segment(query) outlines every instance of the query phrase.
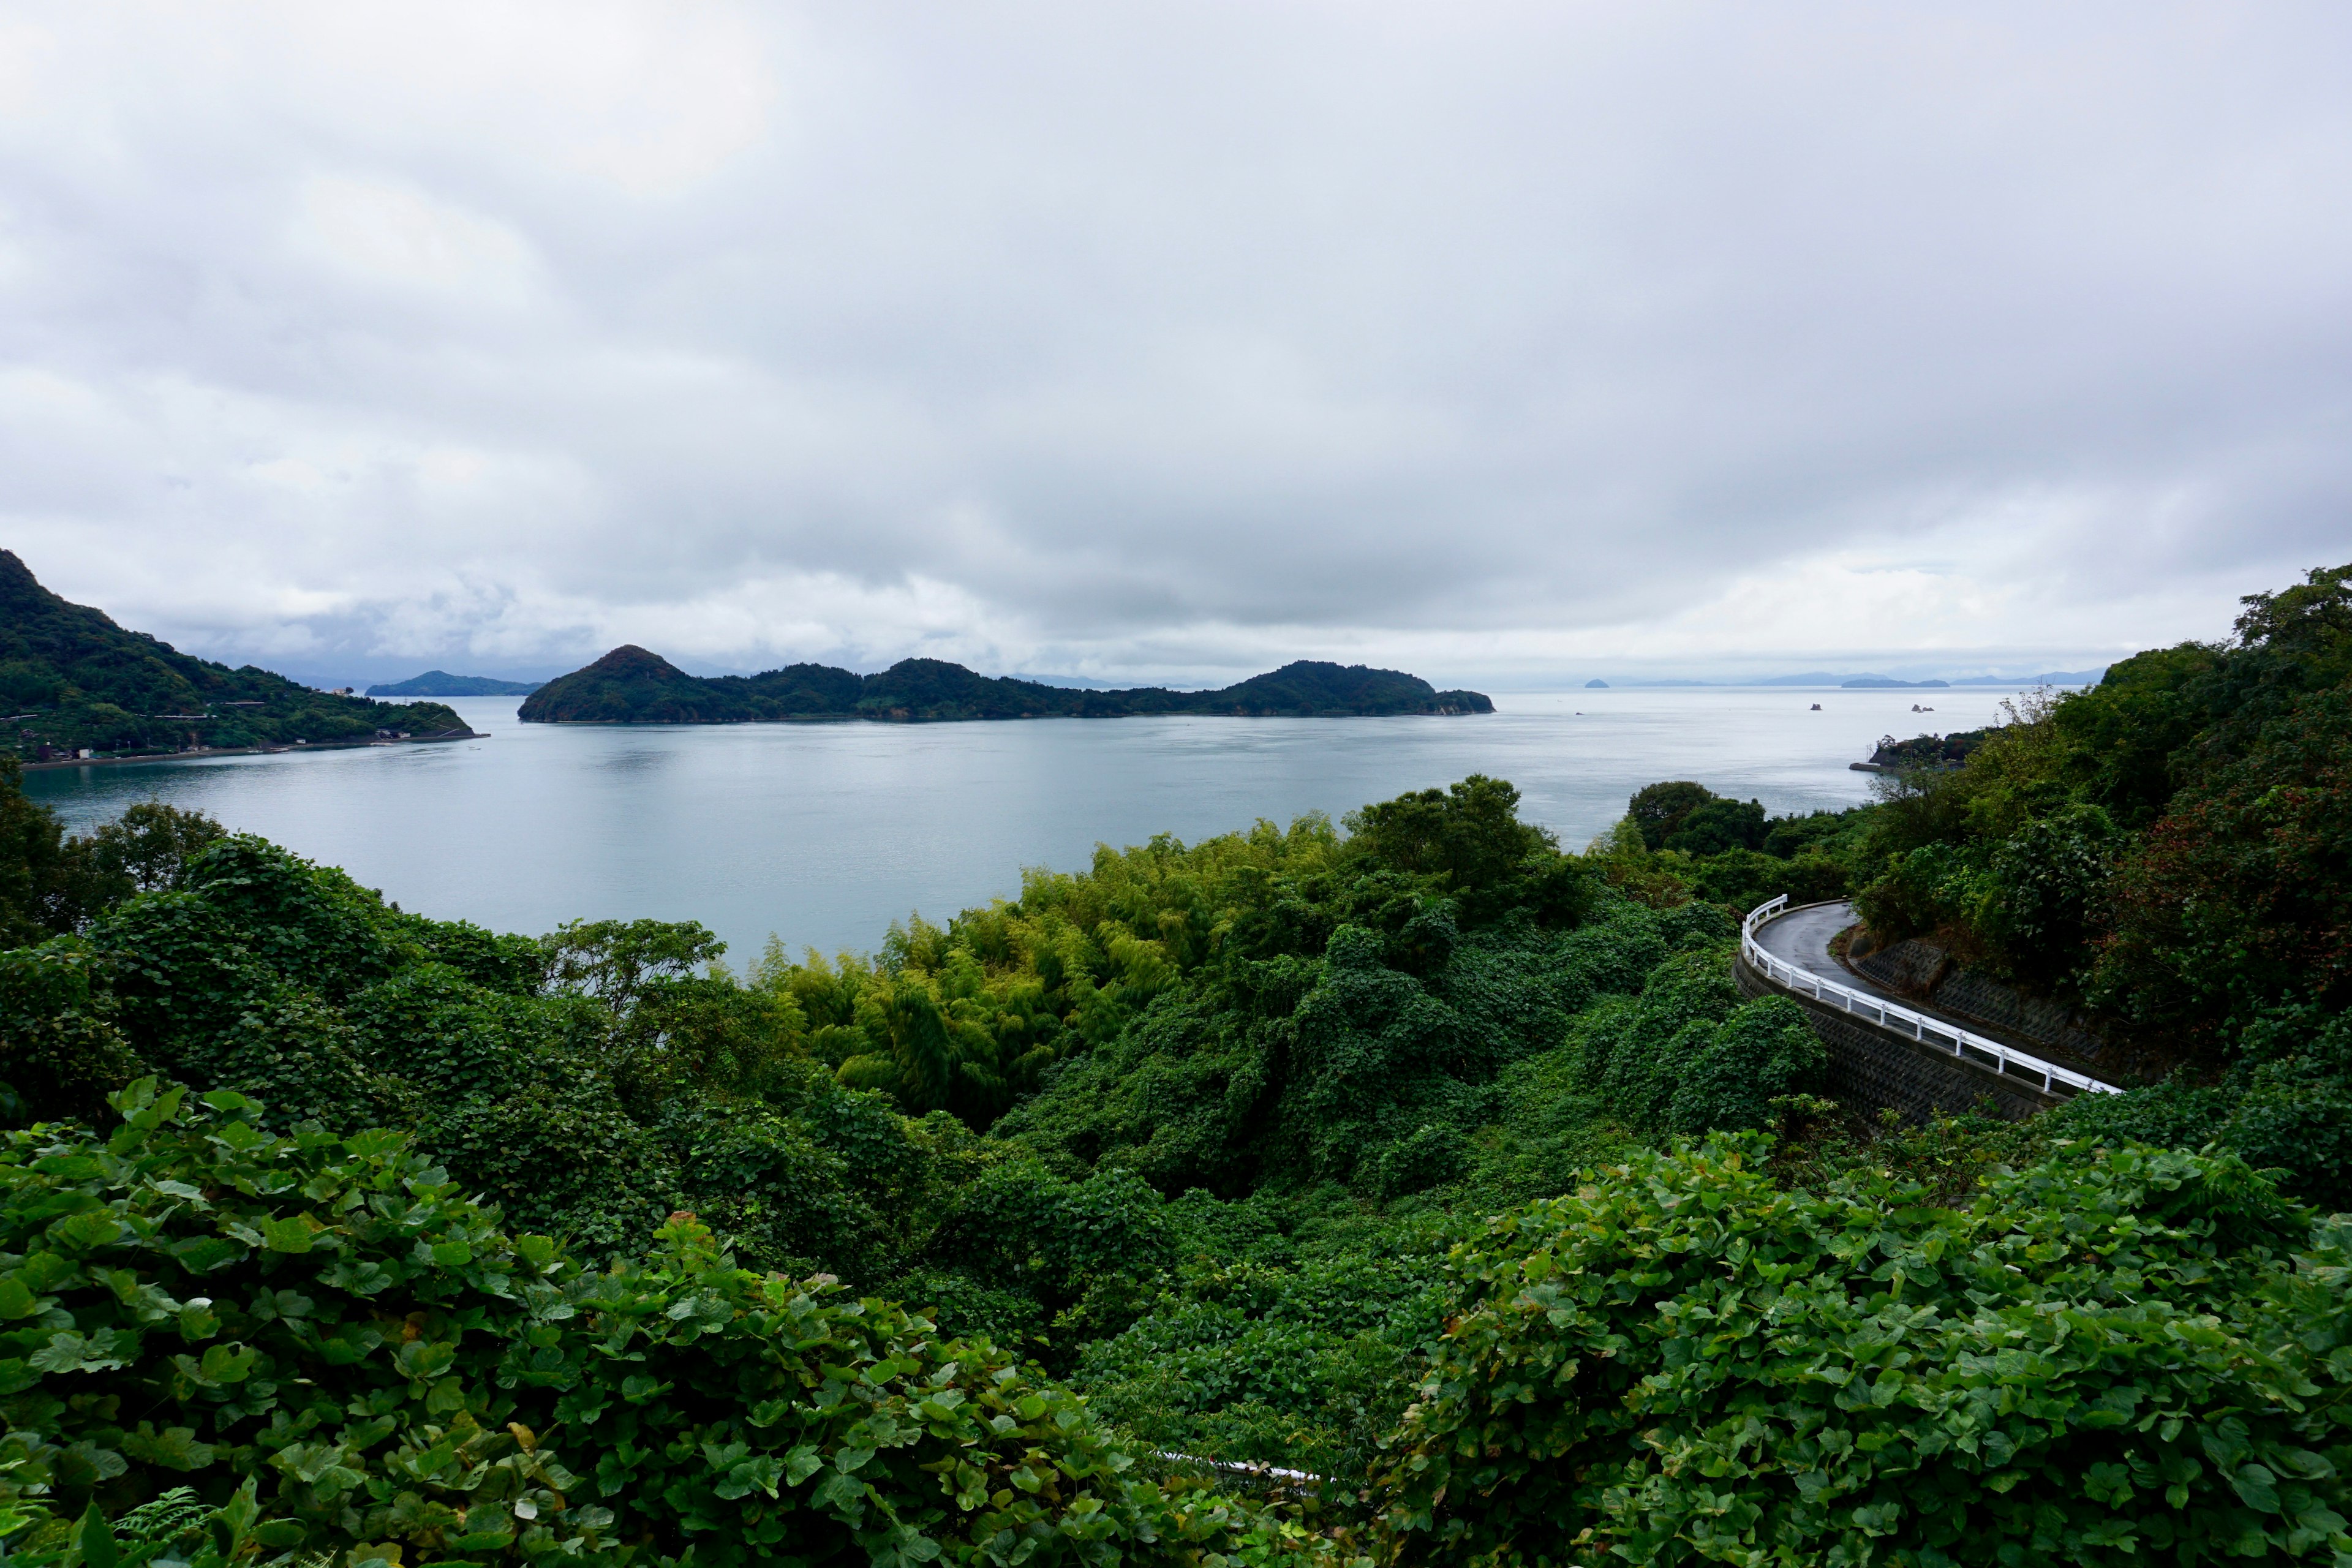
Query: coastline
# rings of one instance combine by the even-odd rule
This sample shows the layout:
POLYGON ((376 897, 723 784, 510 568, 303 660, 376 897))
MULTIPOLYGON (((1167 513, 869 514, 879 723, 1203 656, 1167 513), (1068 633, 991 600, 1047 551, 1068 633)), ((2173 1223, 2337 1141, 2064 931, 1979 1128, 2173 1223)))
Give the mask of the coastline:
POLYGON ((866 723, 906 725, 940 723, 1050 721, 1066 720, 1088 721, 1146 718, 1198 718, 1255 720, 1321 720, 1490 717, 1461 709, 1389 713, 1183 710, 1102 713, 1069 713, 913 715, 905 713, 802 715, 770 718, 704 720, 669 719, 529 719, 518 717, 520 723, 556 726, 722 727, 772 724, 800 725, 866 723))
POLYGON ((19 766, 27 772, 128 764, 185 762, 231 756, 277 754, 370 747, 437 743, 491 738, 485 732, 469 730, 428 736, 413 736, 405 740, 373 738, 357 740, 216 748, 144 755, 61 759, 43 762, 25 761, 19 766))

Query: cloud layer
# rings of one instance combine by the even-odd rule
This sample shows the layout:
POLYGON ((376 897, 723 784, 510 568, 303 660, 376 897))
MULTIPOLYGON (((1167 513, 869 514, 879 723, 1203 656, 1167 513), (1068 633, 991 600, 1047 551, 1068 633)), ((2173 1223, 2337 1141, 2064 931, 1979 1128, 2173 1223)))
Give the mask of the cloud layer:
POLYGON ((1318 653, 1509 683, 1612 661, 1669 668, 1898 658, 1958 667, 2074 661, 2225 627, 2233 597, 2352 553, 2352 101, 2340 89, 2352 15, 2332 6, 1064 5, 404 4, 16 6, 0 23, 0 529, 46 582, 196 649, 302 668, 562 668, 625 639, 713 666, 821 657, 871 668, 916 650, 1000 669, 1203 679, 1318 653))

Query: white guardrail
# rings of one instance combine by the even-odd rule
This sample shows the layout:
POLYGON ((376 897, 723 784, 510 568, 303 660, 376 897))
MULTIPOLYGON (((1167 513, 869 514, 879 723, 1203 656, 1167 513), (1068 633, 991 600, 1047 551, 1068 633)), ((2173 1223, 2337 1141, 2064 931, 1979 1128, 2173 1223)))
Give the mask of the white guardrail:
POLYGON ((1766 951, 1756 935, 1768 923, 1790 911, 1786 894, 1751 910, 1742 923, 1742 953, 1748 964, 1779 985, 1911 1036, 1925 1044, 1949 1047, 1953 1055, 2006 1076, 2038 1081, 2043 1091, 2055 1094, 2120 1092, 2116 1087, 2041 1059, 1953 1025, 1797 968, 1766 951))

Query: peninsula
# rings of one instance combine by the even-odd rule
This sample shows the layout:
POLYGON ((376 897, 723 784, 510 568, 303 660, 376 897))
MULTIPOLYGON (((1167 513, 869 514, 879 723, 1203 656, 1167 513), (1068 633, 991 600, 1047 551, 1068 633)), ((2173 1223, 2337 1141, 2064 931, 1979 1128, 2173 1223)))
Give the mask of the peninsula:
POLYGON ((436 702, 395 704, 320 691, 253 666, 236 668, 185 654, 150 635, 122 629, 100 610, 70 603, 45 587, 14 552, 0 549, 0 701, 7 705, 5 750, 24 763, 205 754, 284 747, 462 738, 473 732, 451 709, 436 702))
POLYGON ((694 678, 644 648, 624 645, 584 668, 544 685, 522 702, 518 716, 526 722, 723 723, 857 719, 901 722, 1185 714, 1260 717, 1491 714, 1493 702, 1482 693, 1438 690, 1417 676, 1305 659, 1218 690, 1190 692, 1157 688, 1090 691, 978 674, 953 662, 911 658, 868 676, 822 665, 799 664, 747 677, 694 678))

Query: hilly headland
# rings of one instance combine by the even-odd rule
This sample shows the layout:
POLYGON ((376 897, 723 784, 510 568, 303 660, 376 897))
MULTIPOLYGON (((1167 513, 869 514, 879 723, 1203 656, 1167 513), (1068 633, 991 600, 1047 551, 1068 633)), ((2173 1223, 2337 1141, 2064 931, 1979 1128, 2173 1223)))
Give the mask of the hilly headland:
POLYGON ((1485 714, 1494 711, 1490 698, 1470 690, 1439 691, 1424 679, 1400 672, 1304 659, 1221 689, 1186 692, 1160 687, 1093 691, 978 674, 956 663, 911 658, 873 675, 804 662, 748 677, 694 678, 643 647, 625 646, 535 691, 518 710, 525 722, 719 723, 846 720, 905 722, 1187 714, 1256 717, 1321 717, 1485 714))
POLYGON ((522 696, 537 690, 545 681, 518 681, 482 677, 456 675, 437 669, 398 682, 370 685, 365 695, 374 698, 522 696))
POLYGON ((389 703, 318 690, 251 665, 236 668, 185 654, 150 635, 123 629, 101 610, 70 603, 45 587, 15 553, 0 549, 0 702, 7 705, 5 750, 24 763, 170 756, 281 747, 463 738, 473 733, 455 711, 438 702, 389 703))

